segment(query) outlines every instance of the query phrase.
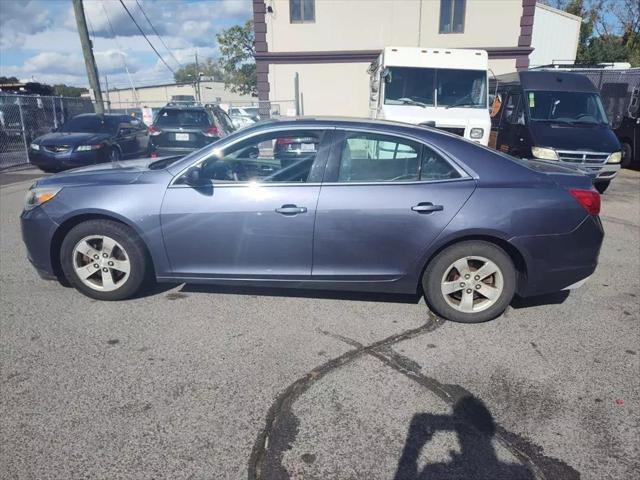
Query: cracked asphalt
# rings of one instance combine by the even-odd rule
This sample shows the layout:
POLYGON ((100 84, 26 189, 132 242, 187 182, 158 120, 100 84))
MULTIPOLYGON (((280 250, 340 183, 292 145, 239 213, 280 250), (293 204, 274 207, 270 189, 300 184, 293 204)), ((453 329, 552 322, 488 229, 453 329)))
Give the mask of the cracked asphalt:
POLYGON ((500 319, 476 326, 440 321, 429 313, 423 301, 407 297, 174 285, 158 288, 143 298, 117 303, 98 303, 56 283, 40 280, 28 263, 20 237, 18 217, 33 171, 0 176, 0 478, 33 479, 116 478, 137 479, 365 479, 422 480, 463 478, 504 479, 631 479, 640 476, 640 172, 624 171, 603 197, 602 217, 606 233, 598 270, 586 285, 565 298, 557 295, 513 304, 500 319))

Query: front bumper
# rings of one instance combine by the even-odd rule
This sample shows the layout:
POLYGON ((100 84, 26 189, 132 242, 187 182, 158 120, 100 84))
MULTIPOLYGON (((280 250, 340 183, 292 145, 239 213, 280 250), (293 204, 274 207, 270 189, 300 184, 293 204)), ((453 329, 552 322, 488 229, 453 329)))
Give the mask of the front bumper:
POLYGON ((604 231, 599 217, 587 216, 577 228, 567 234, 517 237, 509 241, 524 255, 527 267, 526 280, 521 283, 518 294, 524 297, 552 293, 570 288, 576 288, 576 284, 586 279, 595 271, 601 246, 604 238, 604 231))
POLYGON ((601 169, 597 171, 597 175, 593 182, 599 182, 610 181, 616 177, 621 168, 620 164, 605 164, 601 169))
POLYGON ((41 150, 37 151, 30 148, 28 154, 30 163, 42 169, 49 170, 62 170, 85 166, 103 162, 107 160, 106 152, 106 148, 96 150, 79 152, 73 151, 62 153, 54 153, 46 151, 41 146, 41 150))
POLYGON ((26 247, 28 259, 42 278, 48 279, 55 278, 59 272, 56 271, 56 267, 53 262, 51 247, 53 238, 58 226, 49 216, 41 206, 29 211, 23 211, 20 217, 22 236, 23 241, 26 247))

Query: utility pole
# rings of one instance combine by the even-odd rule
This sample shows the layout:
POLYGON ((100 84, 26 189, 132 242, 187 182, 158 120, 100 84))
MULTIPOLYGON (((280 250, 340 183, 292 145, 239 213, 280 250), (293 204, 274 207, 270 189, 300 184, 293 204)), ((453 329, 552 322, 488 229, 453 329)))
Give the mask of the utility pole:
POLYGON ((83 7, 82 0, 72 0, 76 22, 81 44, 90 88, 94 91, 95 107, 96 113, 100 114, 104 114, 104 107, 100 85, 99 81, 98 72, 93 53, 91 41, 88 33, 86 20, 83 7))
POLYGON ((198 102, 201 103, 200 82, 200 76, 198 58, 197 49, 196 47, 195 54, 196 74, 196 93, 198 102))
POLYGON ((111 113, 111 105, 110 98, 108 81, 108 77, 106 75, 105 78, 105 85, 106 91, 107 107, 108 113, 111 113))

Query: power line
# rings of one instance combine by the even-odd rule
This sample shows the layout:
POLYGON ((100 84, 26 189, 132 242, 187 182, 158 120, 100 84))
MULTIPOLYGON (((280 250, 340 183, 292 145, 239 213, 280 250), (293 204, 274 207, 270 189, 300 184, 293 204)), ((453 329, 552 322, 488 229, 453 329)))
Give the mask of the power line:
POLYGON ((181 68, 184 68, 180 61, 176 58, 172 52, 168 47, 154 26, 144 10, 138 0, 136 0, 136 4, 151 27, 153 31, 167 51, 170 55, 181 68))
POLYGON ((142 35, 151 47, 158 57, 167 68, 170 71, 175 75, 175 71, 169 66, 150 41, 133 16, 122 0, 119 0, 121 4, 142 35))

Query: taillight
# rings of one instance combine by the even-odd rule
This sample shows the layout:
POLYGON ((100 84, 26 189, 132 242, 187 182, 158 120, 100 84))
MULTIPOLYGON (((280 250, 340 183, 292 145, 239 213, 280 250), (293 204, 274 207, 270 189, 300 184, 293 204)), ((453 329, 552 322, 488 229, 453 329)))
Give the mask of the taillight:
POLYGON ((154 151, 155 152, 151 152, 150 157, 151 158, 157 158, 157 153, 154 151))
POLYGON ((213 126, 203 130, 203 134, 206 136, 211 137, 215 137, 219 136, 219 130, 217 127, 213 126))
POLYGON ((595 216, 599 215, 601 207, 601 202, 600 195, 597 191, 593 190, 577 189, 569 189, 569 191, 573 197, 577 200, 588 213, 595 216))
POLYGON ((162 132, 161 130, 154 126, 150 126, 148 129, 150 135, 152 136, 156 136, 161 134, 162 132))

